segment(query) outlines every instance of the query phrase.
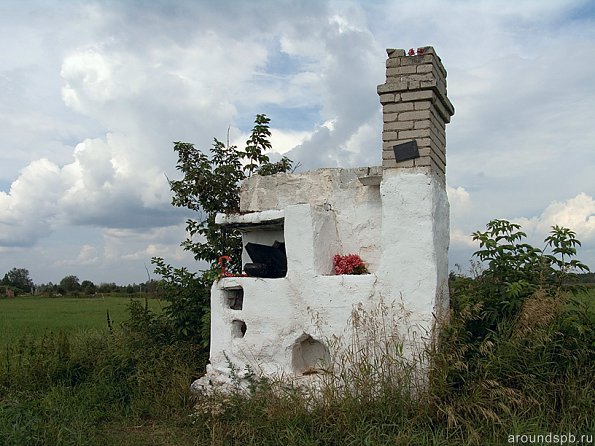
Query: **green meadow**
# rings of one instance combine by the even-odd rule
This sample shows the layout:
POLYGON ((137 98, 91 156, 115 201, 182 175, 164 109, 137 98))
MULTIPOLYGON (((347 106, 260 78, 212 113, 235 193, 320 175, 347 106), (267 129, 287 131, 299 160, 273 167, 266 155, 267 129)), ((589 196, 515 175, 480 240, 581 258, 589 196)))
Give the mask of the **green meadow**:
MULTIPOLYGON (((594 421, 592 415, 595 384, 595 289, 591 288, 572 299, 569 293, 549 295, 539 292, 527 297, 517 316, 503 318, 497 329, 482 340, 463 338, 482 313, 478 305, 454 314, 443 330, 441 349, 424 352, 432 365, 428 378, 420 382, 412 365, 400 358, 399 337, 371 320, 357 327, 359 339, 367 339, 368 349, 349 350, 332 365, 336 373, 323 376, 316 391, 272 379, 249 377, 249 397, 243 392, 195 396, 190 393, 190 383, 203 373, 206 357, 196 346, 180 340, 178 329, 162 312, 165 302, 154 299, 135 299, 130 313, 131 298, 120 296, 70 298, 19 297, 0 301, 0 445, 94 446, 295 445, 426 445, 459 446, 513 444, 516 438, 536 437, 549 432, 584 439, 583 444, 593 444, 594 421), (369 352, 384 351, 381 361, 369 352), (106 315, 108 311, 113 329, 109 331, 106 315)), ((456 278, 451 291, 454 305, 475 284, 468 279, 456 278)))
POLYGON ((175 334, 161 317, 166 303, 155 298, 132 298, 126 294, 100 297, 40 297, 24 296, 0 299, 0 446, 45 445, 49 446, 70 445, 171 445, 194 444, 189 437, 191 421, 190 383, 195 379, 202 364, 191 347, 174 342, 175 334))
MULTIPOLYGON (((97 329, 102 330, 108 328, 108 315, 113 326, 118 326, 129 317, 128 310, 131 300, 130 296, 120 295, 108 295, 93 297, 55 297, 21 296, 14 298, 6 298, 0 299, 0 347, 8 344, 15 340, 24 336, 36 337, 51 332, 56 333, 60 332, 71 333, 97 329)), ((147 299, 149 308, 159 314, 164 303, 157 299, 147 299)), ((144 300, 137 297, 132 300, 141 300, 144 306, 144 300)))

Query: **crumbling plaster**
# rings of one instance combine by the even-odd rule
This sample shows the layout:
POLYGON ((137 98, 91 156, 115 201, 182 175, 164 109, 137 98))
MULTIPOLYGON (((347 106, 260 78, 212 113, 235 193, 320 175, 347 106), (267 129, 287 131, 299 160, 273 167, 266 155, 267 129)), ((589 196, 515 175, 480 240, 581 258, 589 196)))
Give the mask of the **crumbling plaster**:
POLYGON ((336 222, 336 236, 340 244, 334 253, 357 253, 369 263, 369 270, 377 269, 380 256, 380 249, 378 245, 380 238, 381 201, 379 187, 364 186, 359 179, 382 171, 381 167, 370 168, 339 169, 323 168, 301 174, 291 174, 285 173, 269 176, 254 176, 244 181, 241 190, 241 212, 250 212, 274 209, 283 209, 292 204, 310 204, 319 210, 332 211, 336 222))
MULTIPOLYGON (((242 200, 250 200, 250 207, 244 206, 244 211, 254 211, 226 222, 261 218, 265 221, 273 206, 275 215, 283 217, 282 229, 268 234, 282 235, 286 245, 288 273, 285 278, 267 279, 248 277, 227 277, 215 283, 212 290, 211 356, 208 376, 213 380, 229 379, 231 364, 240 371, 247 366, 266 375, 295 375, 295 366, 292 355, 296 343, 307 334, 326 345, 334 337, 344 337, 353 310, 360 304, 372 309, 381 300, 389 305, 399 302, 411 315, 410 324, 402 327, 404 338, 420 340, 429 336, 434 320, 436 302, 445 307, 447 274, 446 253, 448 246, 448 202, 442 184, 428 168, 384 170, 380 186, 363 186, 358 179, 359 170, 345 169, 324 169, 302 174, 281 174, 269 177, 252 177, 243 187, 242 200), (335 253, 359 253, 370 266, 370 275, 332 275, 332 257, 335 253), (229 308, 226 290, 242 287, 244 295, 242 311, 229 308), (245 321, 247 329, 243 337, 234 336, 233 320, 245 321), (296 194, 295 190, 310 189, 308 194, 296 194)), ((245 234, 246 239, 254 239, 251 228, 245 234)))

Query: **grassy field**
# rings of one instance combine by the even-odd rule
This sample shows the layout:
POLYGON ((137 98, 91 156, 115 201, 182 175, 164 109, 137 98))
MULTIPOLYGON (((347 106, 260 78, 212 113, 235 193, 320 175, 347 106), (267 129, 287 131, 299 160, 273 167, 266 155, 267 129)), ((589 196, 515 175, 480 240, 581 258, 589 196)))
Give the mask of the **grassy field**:
MULTIPOLYGON (((343 357, 350 368, 337 364, 338 373, 331 375, 315 393, 280 382, 252 380, 250 398, 241 393, 225 396, 217 395, 197 397, 190 394, 190 383, 203 373, 204 359, 190 344, 172 341, 174 332, 159 319, 137 315, 137 331, 133 323, 125 330, 107 331, 105 314, 108 309, 116 327, 127 318, 127 297, 83 298, 42 298, 24 297, 0 301, 0 350, 7 335, 16 341, 0 355, 0 445, 112 446, 271 445, 425 445, 458 446, 511 444, 508 436, 552 432, 592 435, 595 429, 592 411, 595 383, 594 289, 579 297, 591 310, 583 309, 583 304, 556 305, 557 299, 540 295, 532 299, 531 318, 511 321, 511 328, 496 334, 471 356, 468 344, 451 336, 441 351, 432 352, 432 371, 425 386, 419 389, 409 366, 398 357, 399 337, 378 329, 377 325, 359 327, 361 338, 389 352, 380 363, 360 349, 351 357, 343 357), (32 335, 23 342, 23 333, 32 335)), ((149 304, 157 311, 164 304, 153 299, 149 304)))
MULTIPOLYGON (((190 383, 197 377, 204 361, 196 358, 195 349, 186 344, 172 342, 173 334, 155 313, 136 310, 136 321, 122 330, 121 323, 133 317, 127 310, 131 298, 108 296, 101 298, 49 298, 27 297, 0 300, 0 426, 0 446, 7 446, 82 446, 187 445, 194 444, 191 436, 191 408, 190 383), (114 329, 109 331, 105 314, 109 309, 114 329), (153 337, 162 334, 159 342, 153 337)), ((158 313, 165 304, 153 298, 148 305, 158 313)), ((144 308, 144 299, 139 302, 144 308)))
MULTIPOLYGON (((128 318, 127 308, 130 303, 130 297, 108 295, 103 297, 58 297, 52 298, 32 296, 21 296, 10 299, 0 299, 0 347, 7 345, 14 340, 23 336, 38 336, 48 332, 72 332, 85 331, 91 329, 107 329, 107 315, 108 311, 113 325, 119 325, 128 318)), ((156 299, 148 299, 149 307, 159 313, 164 303, 156 299)))

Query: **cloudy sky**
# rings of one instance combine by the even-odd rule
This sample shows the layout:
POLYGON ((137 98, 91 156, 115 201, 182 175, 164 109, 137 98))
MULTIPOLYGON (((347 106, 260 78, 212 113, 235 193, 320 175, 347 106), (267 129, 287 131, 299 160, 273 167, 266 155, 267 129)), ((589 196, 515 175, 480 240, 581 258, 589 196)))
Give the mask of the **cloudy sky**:
POLYGON ((152 255, 165 257, 172 264, 197 269, 195 261, 179 247, 189 213, 171 206, 167 178, 177 178, 172 141, 188 141, 208 151, 214 136, 224 140, 229 126, 231 141, 243 144, 257 112, 272 118, 274 148, 302 164, 302 170, 319 167, 353 167, 380 164, 381 113, 375 86, 384 82, 385 48, 406 48, 433 45, 448 69, 448 92, 457 112, 447 130, 447 173, 451 210, 451 269, 456 262, 466 268, 474 247, 468 235, 496 217, 521 222, 532 243, 539 246, 553 223, 572 228, 583 243, 578 257, 595 268, 595 4, 592 0, 442 1, 405 0, 381 1, 264 1, 0 0, 0 275, 14 267, 28 268, 35 283, 56 282, 69 273, 96 282, 144 282, 152 255))

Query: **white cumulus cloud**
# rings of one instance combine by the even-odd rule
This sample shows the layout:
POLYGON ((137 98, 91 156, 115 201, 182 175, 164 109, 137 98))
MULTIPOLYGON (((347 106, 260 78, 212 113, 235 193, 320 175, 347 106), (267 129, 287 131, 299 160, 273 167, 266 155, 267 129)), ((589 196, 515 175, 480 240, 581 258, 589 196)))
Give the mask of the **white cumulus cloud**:
POLYGON ((469 212, 471 209, 471 200, 470 195, 467 190, 463 186, 459 186, 455 188, 447 184, 447 191, 448 197, 451 207, 451 211, 458 214, 463 214, 469 212))
POLYGON ((190 214, 172 206, 166 177, 177 178, 172 141, 191 142, 207 152, 214 136, 225 141, 227 129, 242 148, 256 113, 266 113, 272 120, 274 147, 307 169, 321 167, 379 165, 382 123, 376 85, 384 83, 386 48, 434 45, 448 71, 448 91, 457 111, 448 129, 448 175, 451 206, 452 248, 470 249, 468 234, 498 216, 526 216, 527 232, 547 233, 550 223, 570 226, 585 245, 593 246, 592 179, 594 125, 595 30, 587 1, 550 2, 523 0, 513 3, 427 0, 423 5, 435 14, 421 14, 419 2, 408 0, 396 2, 254 0, 249 2, 176 1, 175 7, 165 8, 158 2, 135 3, 110 0, 82 4, 36 1, 15 3, 0 18, 0 73, 0 250, 18 254, 0 264, 7 270, 16 259, 28 260, 44 271, 56 244, 61 242, 65 258, 98 261, 87 266, 89 274, 130 271, 126 266, 138 262, 143 275, 142 257, 158 253, 192 263, 177 246, 184 237, 183 222, 190 214))
POLYGON ((540 215, 528 218, 517 218, 512 221, 521 225, 526 233, 543 238, 550 232, 552 226, 556 225, 568 228, 574 231, 579 240, 584 241, 591 242, 595 240, 595 200, 590 196, 585 193, 580 193, 574 197, 564 201, 554 201, 549 204, 540 215))

